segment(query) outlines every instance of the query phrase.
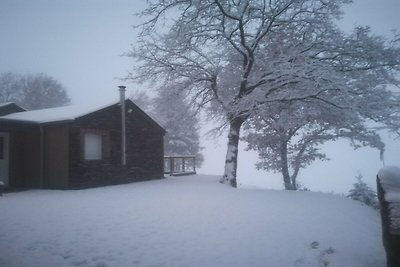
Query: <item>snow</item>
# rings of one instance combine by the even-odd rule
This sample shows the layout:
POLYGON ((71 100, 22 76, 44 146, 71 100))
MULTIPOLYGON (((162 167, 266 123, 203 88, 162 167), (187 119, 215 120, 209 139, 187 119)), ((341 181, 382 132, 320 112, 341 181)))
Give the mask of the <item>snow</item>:
POLYGON ((7 102, 3 103, 0 103, 0 107, 2 107, 12 104, 12 102, 7 102))
POLYGON ((400 168, 393 166, 388 166, 383 168, 378 172, 378 176, 385 191, 385 200, 389 202, 400 202, 400 168))
POLYGON ((385 193, 385 200, 389 202, 399 202, 400 204, 400 189, 396 189, 398 190, 392 190, 385 193))
POLYGON ((400 168, 395 166, 387 166, 383 168, 378 172, 378 176, 382 184, 383 185, 387 187, 400 187, 400 168))
POLYGON ((37 123, 46 123, 62 121, 66 121, 73 120, 80 117, 96 111, 118 103, 119 102, 114 102, 106 104, 97 106, 77 105, 73 105, 61 107, 44 109, 22 112, 15 113, 9 114, 5 116, 0 117, 0 120, 11 120, 28 122, 37 123))
POLYGON ((77 266, 270 266, 278 267, 325 266, 379 267, 385 265, 385 256, 381 240, 380 219, 376 211, 349 199, 328 194, 308 192, 293 192, 255 189, 235 189, 218 183, 218 176, 192 175, 194 176, 168 177, 167 179, 75 191, 37 190, 5 194, 0 200, 0 266, 16 267, 77 266))

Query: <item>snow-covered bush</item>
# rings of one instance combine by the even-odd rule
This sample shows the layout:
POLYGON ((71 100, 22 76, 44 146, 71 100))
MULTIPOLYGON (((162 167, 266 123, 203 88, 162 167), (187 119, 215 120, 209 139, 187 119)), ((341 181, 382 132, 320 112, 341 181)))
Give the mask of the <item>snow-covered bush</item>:
POLYGON ((310 189, 303 184, 299 182, 297 182, 296 185, 297 190, 300 191, 311 191, 310 189))
POLYGON ((379 208, 377 197, 377 195, 375 191, 363 181, 363 178, 361 174, 356 175, 357 182, 353 184, 353 189, 349 190, 349 195, 348 193, 347 197, 357 201, 359 201, 366 205, 374 208, 377 209, 379 208))

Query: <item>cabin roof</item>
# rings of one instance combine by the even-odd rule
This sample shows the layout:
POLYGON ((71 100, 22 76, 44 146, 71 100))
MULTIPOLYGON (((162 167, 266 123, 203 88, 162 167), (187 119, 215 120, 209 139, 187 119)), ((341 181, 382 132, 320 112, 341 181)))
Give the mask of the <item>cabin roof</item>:
POLYGON ((92 107, 73 105, 61 107, 44 109, 29 111, 14 113, 10 114, 0 117, 0 120, 15 121, 37 123, 41 124, 46 123, 63 121, 74 120, 78 118, 91 113, 115 104, 114 103, 109 105, 92 107))
MULTIPOLYGON (((54 108, 50 108, 30 111, 18 112, 6 115, 0 117, 0 121, 8 121, 25 123, 44 124, 60 122, 66 122, 73 121, 81 117, 109 107, 115 105, 119 104, 119 101, 114 101, 116 102, 101 105, 93 106, 72 105, 68 106, 54 108)), ((129 102, 137 107, 140 112, 141 112, 149 119, 165 132, 162 126, 147 114, 143 111, 135 104, 128 98, 125 102, 129 102)))

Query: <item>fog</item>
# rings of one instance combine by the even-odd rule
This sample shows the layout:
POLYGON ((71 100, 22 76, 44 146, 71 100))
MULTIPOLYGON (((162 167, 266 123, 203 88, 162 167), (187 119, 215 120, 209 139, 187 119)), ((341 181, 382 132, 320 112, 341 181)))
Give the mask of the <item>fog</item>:
MULTIPOLYGON (((134 63, 130 58, 122 56, 135 41, 136 32, 131 25, 138 23, 138 19, 134 14, 143 8, 145 1, 112 0, 39 0, 35 1, 11 0, 0 0, 0 72, 35 73, 43 72, 53 77, 65 86, 73 104, 91 104, 118 99, 117 86, 124 83, 130 91, 138 89, 152 91, 136 84, 123 82, 119 79, 125 77, 134 63)), ((383 165, 376 150, 365 148, 354 151, 346 141, 326 143, 323 149, 332 160, 324 162, 316 162, 299 174, 299 181, 312 190, 345 193, 350 189, 359 171, 364 177, 365 181, 375 188, 375 175, 383 165)), ((357 0, 354 4, 346 8, 344 18, 339 24, 344 30, 349 31, 356 25, 370 25, 374 32, 388 37, 393 29, 400 29, 400 21, 397 14, 400 9, 400 0, 357 0)), ((256 170, 254 164, 257 160, 256 153, 240 151, 239 158, 238 182, 242 184, 254 185, 271 188, 282 188, 281 176, 256 170)), ((219 138, 204 136, 211 126, 204 123, 202 131, 202 143, 204 150, 205 162, 199 172, 209 174, 222 174, 226 142, 226 135, 219 138)), ((395 141, 386 133, 382 133, 387 149, 385 156, 385 165, 399 165, 398 156, 400 149, 400 140, 395 141)))

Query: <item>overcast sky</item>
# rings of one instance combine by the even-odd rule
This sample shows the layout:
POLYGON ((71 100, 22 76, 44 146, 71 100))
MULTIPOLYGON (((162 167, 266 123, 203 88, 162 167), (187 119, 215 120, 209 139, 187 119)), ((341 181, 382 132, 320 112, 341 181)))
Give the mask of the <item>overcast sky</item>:
MULTIPOLYGON (((43 72, 51 76, 63 84, 72 100, 73 104, 94 103, 117 99, 117 86, 123 83, 116 78, 124 77, 134 63, 131 59, 120 55, 129 51, 130 47, 135 41, 135 32, 131 26, 138 22, 134 14, 142 9, 145 4, 145 0, 34 0, 0 0, 0 72, 37 73, 43 72)), ((354 177, 359 170, 371 185, 374 185, 375 174, 382 165, 379 159, 379 153, 370 149, 363 149, 354 153, 345 142, 326 145, 326 150, 333 160, 325 163, 316 163, 298 177, 312 189, 325 191, 346 192, 354 181, 354 177)), ((348 31, 356 25, 370 25, 376 34, 389 36, 392 29, 400 29, 400 0, 356 0, 354 4, 346 8, 345 16, 339 26, 348 31)), ((261 184, 267 187, 281 188, 280 176, 255 171, 253 166, 256 160, 255 153, 240 153, 239 182, 261 184)), ((216 143, 203 138, 203 146, 207 146, 204 152, 206 160, 202 172, 217 174, 222 174, 225 149, 225 137, 216 143)), ((400 165, 399 154, 400 149, 399 140, 391 143, 386 154, 386 163, 390 165, 400 165)), ((140 89, 138 85, 125 83, 129 90, 140 89)))

